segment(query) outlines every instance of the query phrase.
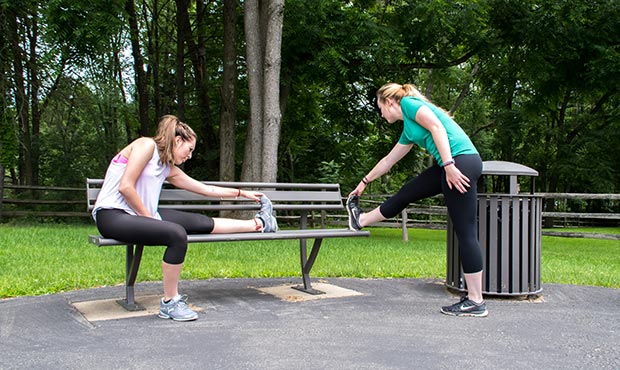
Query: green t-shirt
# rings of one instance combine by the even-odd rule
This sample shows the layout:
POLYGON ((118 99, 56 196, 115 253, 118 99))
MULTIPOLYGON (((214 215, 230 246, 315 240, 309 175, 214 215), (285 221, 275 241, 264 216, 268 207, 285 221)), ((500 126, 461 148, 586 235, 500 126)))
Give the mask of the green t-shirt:
POLYGON ((402 109, 404 122, 402 134, 398 142, 403 145, 416 144, 430 152, 439 164, 443 165, 437 148, 430 132, 415 121, 416 114, 421 106, 427 106, 437 117, 446 130, 451 151, 452 157, 464 154, 479 154, 477 150, 467 135, 463 130, 446 112, 432 104, 417 97, 408 96, 401 99, 400 105, 402 109))

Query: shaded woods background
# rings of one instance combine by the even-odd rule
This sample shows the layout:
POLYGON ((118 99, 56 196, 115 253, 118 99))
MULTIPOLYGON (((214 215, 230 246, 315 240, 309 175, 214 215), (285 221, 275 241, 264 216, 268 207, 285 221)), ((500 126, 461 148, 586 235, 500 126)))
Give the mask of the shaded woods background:
MULTIPOLYGON (((485 160, 506 160, 524 164, 538 170, 537 191, 548 192, 619 193, 620 171, 615 148, 620 147, 620 111, 618 81, 620 74, 620 2, 615 1, 499 0, 477 1, 287 0, 284 6, 277 103, 277 160, 269 164, 281 182, 337 182, 348 190, 395 144, 401 125, 387 125, 374 111, 370 98, 377 87, 388 81, 416 83, 431 100, 451 111, 477 145, 485 160)), ((250 150, 258 143, 248 139, 248 126, 256 113, 250 110, 249 88, 247 7, 256 1, 118 0, 99 2, 84 0, 0 0, 0 106, 1 177, 9 184, 81 187, 86 177, 102 177, 112 155, 127 142, 139 136, 153 134, 158 116, 177 113, 198 132, 200 139, 195 157, 184 168, 196 178, 218 180, 222 173, 219 163, 225 150, 232 150, 233 180, 242 178, 243 164, 254 160, 250 150), (231 137, 233 145, 222 145, 223 137, 231 137)), ((375 193, 388 193, 430 162, 426 153, 417 150, 369 189, 375 193)), ((595 208, 618 208, 617 201, 598 202, 595 208)), ((277 9, 277 0, 261 2, 265 11, 277 9)), ((258 68, 265 72, 274 67, 268 57, 258 68)))

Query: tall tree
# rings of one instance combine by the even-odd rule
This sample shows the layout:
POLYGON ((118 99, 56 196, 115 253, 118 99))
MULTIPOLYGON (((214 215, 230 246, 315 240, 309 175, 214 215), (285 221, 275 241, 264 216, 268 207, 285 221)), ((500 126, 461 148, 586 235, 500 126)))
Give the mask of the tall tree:
POLYGON ((284 15, 284 0, 268 0, 264 1, 250 0, 245 2, 245 28, 248 77, 250 100, 250 116, 242 176, 245 181, 260 180, 270 182, 275 182, 277 178, 278 160, 278 154, 281 126, 280 95, 280 78, 282 27, 284 15))
POLYGON ((14 124, 13 114, 14 112, 11 108, 11 103, 10 88, 11 84, 10 80, 11 60, 11 44, 7 38, 9 26, 8 19, 8 9, 0 5, 0 199, 3 195, 5 175, 5 168, 13 168, 18 155, 17 140, 17 129, 14 124))
MULTIPOLYGON (((185 91, 185 42, 186 32, 177 32, 176 59, 175 77, 177 97, 177 115, 181 120, 185 119, 186 106, 185 91)), ((176 18, 177 30, 184 28, 184 21, 187 14, 187 2, 182 2, 179 7, 179 1, 177 1, 176 12, 176 18)))
POLYGON ((245 145, 243 166, 241 177, 242 181, 258 181, 261 177, 261 167, 257 164, 262 160, 263 134, 263 102, 262 89, 263 83, 262 62, 264 57, 262 41, 265 39, 261 34, 259 0, 246 0, 244 3, 244 25, 246 45, 246 56, 249 102, 249 117, 245 145))
POLYGON ((12 124, 12 115, 9 107, 11 98, 10 91, 11 50, 10 43, 7 37, 9 28, 8 17, 8 11, 4 6, 0 6, 0 193, 2 192, 5 172, 5 165, 10 166, 9 162, 13 162, 11 158, 17 158, 17 150, 10 150, 10 145, 16 147, 16 130, 12 124))
POLYGON ((150 131, 149 104, 149 99, 147 85, 147 80, 145 72, 140 39, 140 29, 134 0, 126 0, 125 6, 125 10, 127 14, 130 32, 131 48, 134 61, 133 66, 135 78, 136 90, 138 101, 138 109, 140 125, 139 135, 144 136, 150 136, 150 131))
POLYGON ((267 182, 276 182, 278 173, 278 151, 280 142, 281 122, 280 97, 280 77, 281 55, 282 30, 284 11, 284 0, 272 0, 267 2, 265 34, 266 32, 264 63, 264 79, 263 94, 264 98, 263 121, 264 128, 263 133, 263 147, 261 179, 267 182))
POLYGON ((189 12, 190 4, 190 0, 176 0, 178 21, 179 25, 178 33, 183 33, 182 39, 186 44, 193 71, 194 83, 196 91, 198 109, 200 113, 199 121, 200 123, 199 129, 201 133, 198 140, 202 143, 201 148, 204 154, 208 151, 210 144, 216 142, 216 138, 214 132, 212 113, 211 112, 208 81, 209 81, 207 60, 206 41, 206 17, 207 9, 203 0, 196 0, 195 19, 195 29, 192 29, 189 12))
MULTIPOLYGON (((21 48, 27 38, 24 34, 28 25, 27 19, 30 14, 18 14, 21 11, 10 5, 7 9, 8 32, 8 36, 11 47, 13 63, 13 72, 15 107, 20 129, 20 161, 19 165, 21 175, 19 182, 22 184, 35 185, 33 164, 32 133, 30 125, 30 118, 29 95, 27 91, 27 84, 25 71, 27 58, 27 51, 21 48)), ((37 12, 36 7, 33 9, 25 9, 32 11, 36 16, 37 12)))
POLYGON ((238 76, 237 69, 236 29, 237 25, 237 0, 225 0, 223 18, 224 26, 223 30, 224 36, 223 70, 221 96, 222 103, 221 107, 220 130, 220 165, 219 169, 221 181, 235 181, 235 124, 237 112, 236 105, 236 81, 238 76))

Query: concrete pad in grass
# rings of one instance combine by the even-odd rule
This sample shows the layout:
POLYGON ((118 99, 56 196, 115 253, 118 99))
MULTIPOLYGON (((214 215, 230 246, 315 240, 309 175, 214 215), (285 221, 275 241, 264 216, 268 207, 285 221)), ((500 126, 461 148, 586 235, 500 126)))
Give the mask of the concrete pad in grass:
MULTIPOLYGON (((136 297, 136 303, 145 308, 145 310, 137 311, 129 311, 124 308, 117 302, 118 298, 112 299, 97 300, 78 302, 72 303, 75 308, 90 322, 121 319, 138 317, 156 315, 159 313, 159 304, 161 297, 160 295, 136 297)), ((190 304, 189 306, 195 311, 201 311, 203 310, 190 304)))
POLYGON ((272 295, 285 301, 296 302, 308 301, 324 299, 350 297, 363 295, 363 293, 329 284, 325 283, 312 283, 312 287, 317 290, 324 292, 324 294, 315 294, 317 295, 310 294, 294 289, 298 284, 259 288, 257 289, 264 293, 272 295))

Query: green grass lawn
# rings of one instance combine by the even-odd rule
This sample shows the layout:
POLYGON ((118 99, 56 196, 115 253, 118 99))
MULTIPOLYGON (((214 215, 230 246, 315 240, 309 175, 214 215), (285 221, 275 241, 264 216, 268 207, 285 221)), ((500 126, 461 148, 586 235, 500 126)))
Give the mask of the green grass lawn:
MULTIPOLYGON (((97 233, 94 226, 56 225, 32 226, 0 225, 0 298, 28 295, 37 295, 123 283, 125 251, 123 247, 97 247, 87 243, 87 235, 97 233)), ((317 277, 404 278, 444 278, 446 271, 446 247, 445 230, 409 229, 409 242, 402 241, 400 229, 371 228, 371 238, 328 239, 324 242, 311 276, 317 277)), ((281 277, 300 276, 298 242, 294 241, 190 244, 182 279, 203 279, 229 277, 281 277)), ((620 288, 620 242, 608 240, 543 237, 542 248, 542 283, 555 283, 602 286, 620 288)), ((160 281, 163 247, 146 247, 137 281, 160 281)), ((607 234, 620 231, 606 229, 607 234)))

